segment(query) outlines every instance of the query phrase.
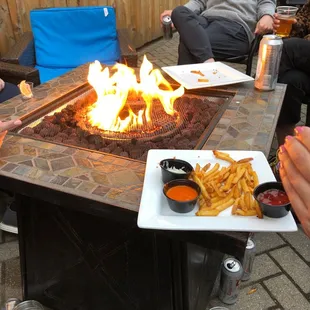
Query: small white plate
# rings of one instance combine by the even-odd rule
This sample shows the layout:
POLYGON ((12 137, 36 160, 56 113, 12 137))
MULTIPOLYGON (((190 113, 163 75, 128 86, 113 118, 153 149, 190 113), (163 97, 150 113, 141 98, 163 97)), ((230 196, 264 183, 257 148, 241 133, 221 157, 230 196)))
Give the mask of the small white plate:
MULTIPOLYGON (((217 217, 202 217, 194 215, 198 209, 197 204, 193 211, 189 213, 183 214, 173 212, 169 207, 166 198, 163 194, 163 184, 161 178, 161 169, 158 163, 163 159, 175 157, 189 162, 194 166, 198 163, 202 166, 210 162, 212 167, 217 161, 222 166, 227 166, 230 164, 214 157, 212 151, 204 150, 150 150, 148 154, 145 177, 138 218, 138 227, 148 229, 171 230, 208 231, 235 231, 258 232, 283 232, 296 231, 297 227, 291 212, 287 216, 277 219, 265 217, 259 220, 256 216, 247 217, 231 215, 231 207, 222 212, 217 217)), ((238 160, 244 158, 253 157, 252 165, 254 170, 257 172, 260 183, 275 181, 275 178, 271 170, 267 160, 262 152, 254 151, 226 151, 233 159, 238 160)))
POLYGON ((187 89, 194 89, 219 86, 233 84, 242 82, 253 81, 253 78, 236 70, 235 69, 220 62, 216 62, 212 63, 208 63, 185 65, 162 67, 161 69, 171 76, 173 79, 182 85, 187 89), (192 71, 200 71, 204 76, 199 75, 191 72, 192 71), (208 82, 198 82, 198 79, 208 79, 208 82))

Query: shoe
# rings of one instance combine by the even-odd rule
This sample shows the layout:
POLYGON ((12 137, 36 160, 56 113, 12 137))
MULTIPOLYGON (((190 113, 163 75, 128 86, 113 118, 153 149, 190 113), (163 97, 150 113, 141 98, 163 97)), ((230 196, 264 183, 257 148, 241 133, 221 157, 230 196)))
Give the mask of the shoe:
MULTIPOLYGON (((0 229, 7 232, 11 233, 18 234, 17 221, 17 216, 16 212, 12 210, 11 206, 10 204, 7 208, 7 209, 4 214, 2 221, 0 224, 0 229)), ((13 201, 12 205, 14 203, 13 201)))

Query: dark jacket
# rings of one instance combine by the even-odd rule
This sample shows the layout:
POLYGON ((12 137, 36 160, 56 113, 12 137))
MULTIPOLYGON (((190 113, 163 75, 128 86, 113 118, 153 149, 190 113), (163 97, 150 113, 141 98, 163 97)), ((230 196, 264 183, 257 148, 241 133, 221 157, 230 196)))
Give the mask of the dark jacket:
POLYGON ((308 1, 298 12, 296 16, 297 22, 292 28, 291 35, 293 37, 297 37, 304 38, 310 40, 310 0, 308 0, 308 1))

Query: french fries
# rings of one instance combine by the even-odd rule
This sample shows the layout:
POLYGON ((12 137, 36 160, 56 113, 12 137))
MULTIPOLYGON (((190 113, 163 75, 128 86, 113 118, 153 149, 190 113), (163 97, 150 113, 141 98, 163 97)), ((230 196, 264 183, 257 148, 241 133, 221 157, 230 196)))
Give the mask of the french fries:
POLYGON ((257 173, 253 170, 251 162, 254 158, 246 158, 236 161, 228 153, 217 151, 213 151, 214 156, 229 163, 229 167, 223 167, 217 162, 212 168, 210 162, 203 167, 198 164, 197 163, 191 177, 201 188, 201 194, 199 198, 199 211, 195 214, 198 216, 216 216, 221 212, 232 206, 232 215, 241 216, 257 216, 259 219, 263 217, 262 212, 257 202, 252 195, 254 189, 259 183, 257 173))
POLYGON ((213 151, 214 156, 217 158, 227 161, 231 163, 235 163, 235 161, 231 158, 229 154, 223 152, 217 151, 213 151))
POLYGON ((202 83, 206 83, 209 82, 209 79, 204 78, 200 78, 199 77, 198 82, 202 83))
POLYGON ((199 70, 191 70, 190 72, 194 74, 197 74, 203 77, 206 76, 199 70))

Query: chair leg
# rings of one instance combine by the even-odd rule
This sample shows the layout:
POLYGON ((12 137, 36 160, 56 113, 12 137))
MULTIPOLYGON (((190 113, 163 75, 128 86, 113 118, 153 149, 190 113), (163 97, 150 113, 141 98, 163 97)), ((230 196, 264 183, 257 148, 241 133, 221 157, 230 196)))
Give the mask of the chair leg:
POLYGON ((252 42, 250 48, 249 55, 247 61, 246 71, 246 75, 251 76, 252 66, 253 58, 254 56, 258 50, 259 46, 262 36, 260 35, 256 35, 254 40, 252 42))

